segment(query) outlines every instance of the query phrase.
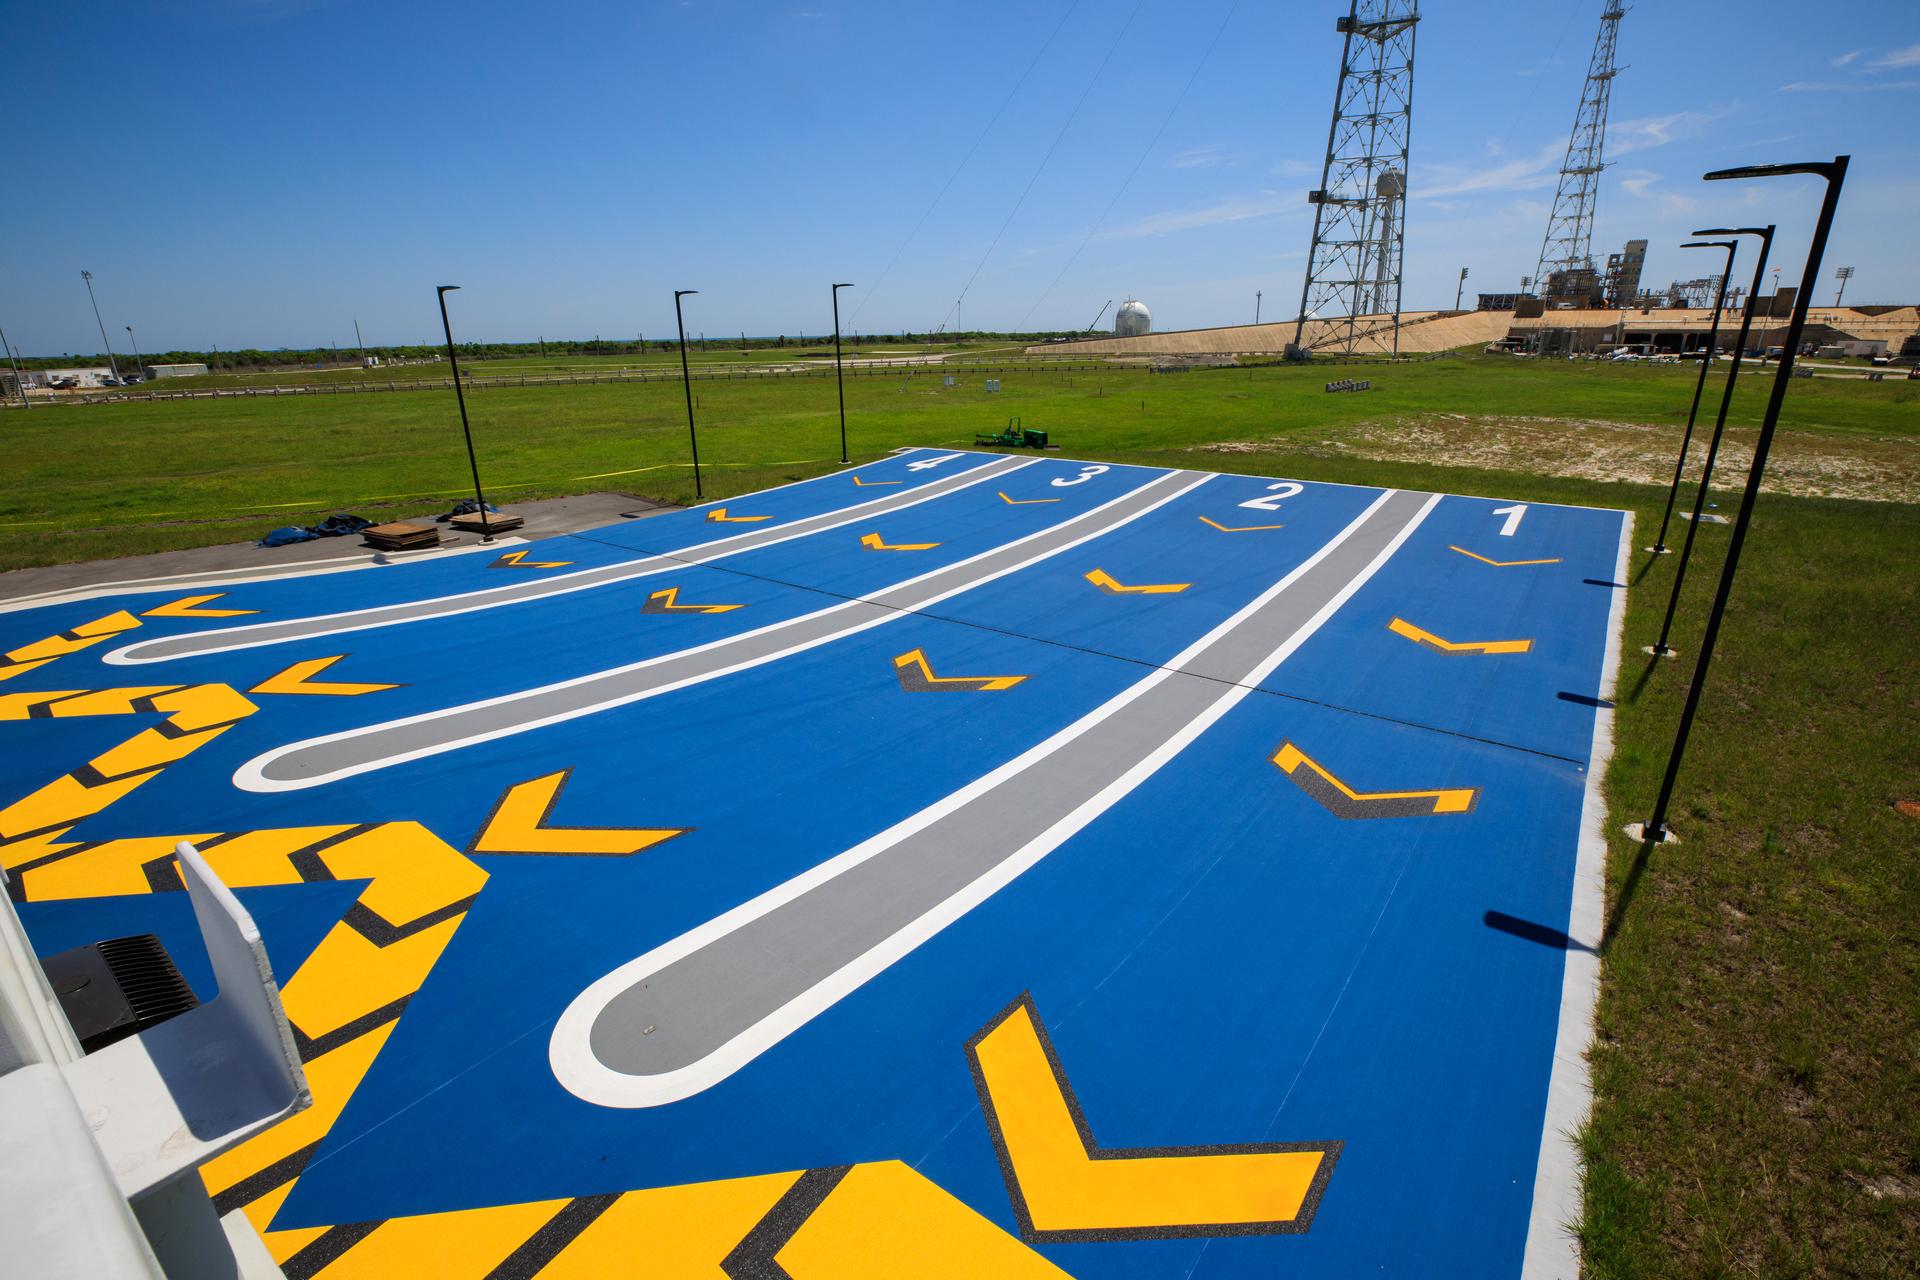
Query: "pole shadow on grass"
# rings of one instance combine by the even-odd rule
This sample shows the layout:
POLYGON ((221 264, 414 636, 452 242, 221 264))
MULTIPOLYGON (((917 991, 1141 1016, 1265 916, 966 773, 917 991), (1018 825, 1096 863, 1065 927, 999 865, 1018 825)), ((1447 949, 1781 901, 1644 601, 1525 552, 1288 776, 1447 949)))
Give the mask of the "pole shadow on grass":
POLYGON ((1636 703, 1646 688, 1653 674, 1658 668, 1662 660, 1661 656, 1655 654, 1648 659, 1647 664, 1636 680, 1632 690, 1626 700, 1629 703, 1636 703))

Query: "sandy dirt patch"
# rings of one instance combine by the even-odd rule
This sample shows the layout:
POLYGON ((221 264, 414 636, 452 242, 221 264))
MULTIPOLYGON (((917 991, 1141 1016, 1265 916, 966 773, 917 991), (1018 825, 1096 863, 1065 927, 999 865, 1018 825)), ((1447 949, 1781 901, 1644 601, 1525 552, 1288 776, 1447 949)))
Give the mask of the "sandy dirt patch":
MULTIPOLYGON (((1595 480, 1664 485, 1670 483, 1682 431, 1673 427, 1560 417, 1488 416, 1438 413, 1352 424, 1324 431, 1199 446, 1197 451, 1228 453, 1290 453, 1467 467, 1595 480)), ((1763 489, 1782 494, 1920 503, 1920 437, 1834 435, 1783 430, 1776 434, 1763 489)), ((1757 430, 1729 428, 1716 463, 1715 490, 1732 494, 1744 484, 1757 430)), ((1690 449, 1690 475, 1704 463, 1710 424, 1704 424, 1690 449)))

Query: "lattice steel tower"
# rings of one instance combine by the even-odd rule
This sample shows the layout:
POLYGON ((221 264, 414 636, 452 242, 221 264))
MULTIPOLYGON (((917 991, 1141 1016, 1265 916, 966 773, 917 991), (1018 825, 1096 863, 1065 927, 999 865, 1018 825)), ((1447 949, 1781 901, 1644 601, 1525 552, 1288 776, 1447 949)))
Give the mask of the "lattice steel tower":
POLYGON ((1345 38, 1321 186, 1308 194, 1316 216, 1293 347, 1351 352, 1362 339, 1385 329, 1390 315, 1397 354, 1404 236, 1404 213, 1411 124, 1417 0, 1352 0, 1349 14, 1335 25, 1345 38), (1302 341, 1308 319, 1337 319, 1311 344, 1302 341))
MULTIPOLYGON (((1559 181, 1551 215, 1533 277, 1535 292, 1544 297, 1550 292, 1548 283, 1554 273, 1592 272, 1594 268, 1590 245, 1600 175, 1605 166, 1604 143, 1612 80, 1617 73, 1615 58, 1619 22, 1627 10, 1616 0, 1603 0, 1603 13, 1559 181)), ((1591 281, 1578 281, 1582 284, 1590 291, 1591 281)))

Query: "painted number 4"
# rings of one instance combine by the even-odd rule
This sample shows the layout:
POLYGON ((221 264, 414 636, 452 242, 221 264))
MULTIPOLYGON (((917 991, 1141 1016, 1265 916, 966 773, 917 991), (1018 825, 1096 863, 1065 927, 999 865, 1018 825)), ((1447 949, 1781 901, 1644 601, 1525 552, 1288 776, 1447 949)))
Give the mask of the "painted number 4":
POLYGON ((951 461, 964 456, 956 453, 915 461, 908 464, 906 469, 913 471, 920 471, 934 468, 945 462, 951 461))
POLYGON ((1281 482, 1267 486, 1270 492, 1266 495, 1238 504, 1241 508, 1265 511, 1277 511, 1283 500, 1299 495, 1305 486, 1296 482, 1281 482))
POLYGON ((1500 536, 1513 536, 1528 509, 1527 504, 1516 504, 1492 510, 1490 514, 1497 516, 1505 516, 1506 518, 1499 532, 1500 536))

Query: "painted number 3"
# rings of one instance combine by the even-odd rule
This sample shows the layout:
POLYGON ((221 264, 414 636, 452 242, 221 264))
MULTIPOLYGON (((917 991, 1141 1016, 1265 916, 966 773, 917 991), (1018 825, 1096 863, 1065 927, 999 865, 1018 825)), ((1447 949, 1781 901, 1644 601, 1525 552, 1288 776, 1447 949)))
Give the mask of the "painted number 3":
POLYGON ((1083 483, 1098 475, 1105 473, 1111 468, 1106 465, 1090 465, 1082 468, 1080 474, 1073 478, 1067 479, 1055 479, 1051 481, 1053 487, 1065 487, 1083 483))
POLYGON ((1241 508, 1265 511, 1277 511, 1283 500, 1299 495, 1305 486, 1296 482, 1282 482, 1267 486, 1270 492, 1266 495, 1238 504, 1241 508))
POLYGON ((1513 536, 1521 522, 1528 508, 1526 504, 1516 504, 1491 510, 1490 514, 1497 516, 1505 516, 1506 520, 1499 531, 1500 536, 1513 536))

